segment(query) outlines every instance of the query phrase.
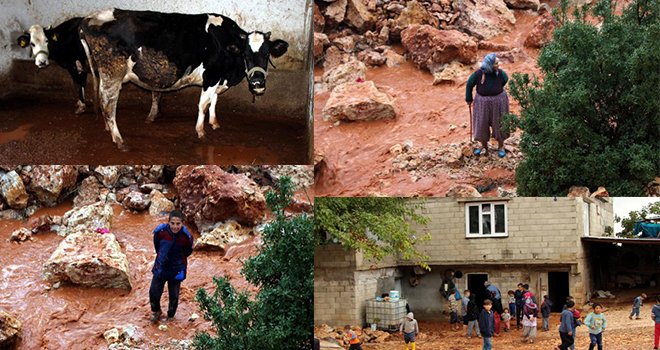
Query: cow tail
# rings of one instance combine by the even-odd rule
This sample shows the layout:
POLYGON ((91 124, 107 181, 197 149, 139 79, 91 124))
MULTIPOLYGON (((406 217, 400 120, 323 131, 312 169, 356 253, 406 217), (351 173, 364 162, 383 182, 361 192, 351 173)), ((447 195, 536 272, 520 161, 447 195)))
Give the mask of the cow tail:
POLYGON ((87 57, 89 67, 92 78, 93 90, 94 91, 93 96, 93 100, 95 113, 99 113, 99 90, 98 79, 97 81, 95 66, 94 68, 92 57, 87 42, 81 34, 81 42, 87 57))

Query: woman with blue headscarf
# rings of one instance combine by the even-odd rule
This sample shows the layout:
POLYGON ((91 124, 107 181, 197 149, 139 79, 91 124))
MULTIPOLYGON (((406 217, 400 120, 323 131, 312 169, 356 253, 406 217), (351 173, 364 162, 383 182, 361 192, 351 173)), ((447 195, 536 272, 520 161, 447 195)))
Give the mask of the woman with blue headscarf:
POLYGON ((506 154, 504 148, 504 141, 509 135, 501 129, 501 124, 502 116, 509 112, 509 105, 508 96, 504 88, 508 81, 508 77, 504 70, 499 69, 499 61, 495 53, 491 53, 485 56, 480 68, 469 77, 466 87, 466 103, 471 106, 473 102, 472 91, 476 85, 477 91, 474 101, 474 112, 472 116, 473 132, 472 138, 480 142, 482 147, 474 150, 474 155, 485 155, 488 150, 488 142, 491 136, 491 128, 492 130, 492 137, 498 141, 498 156, 502 158, 506 154))

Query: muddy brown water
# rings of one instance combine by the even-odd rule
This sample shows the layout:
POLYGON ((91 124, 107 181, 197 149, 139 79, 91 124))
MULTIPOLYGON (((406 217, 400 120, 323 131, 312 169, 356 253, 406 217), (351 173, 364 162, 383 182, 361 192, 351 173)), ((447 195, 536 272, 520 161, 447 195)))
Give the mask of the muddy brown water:
MULTIPOLYGON (((17 244, 7 241, 12 231, 26 224, 18 221, 0 221, 0 265, 1 269, 0 290, 0 309, 18 317, 23 323, 22 337, 18 350, 47 349, 51 350, 62 349, 76 350, 107 349, 107 344, 102 335, 106 331, 116 326, 132 324, 139 328, 148 349, 155 344, 164 344, 170 339, 191 339, 196 332, 210 329, 210 323, 204 320, 194 299, 196 291, 200 288, 213 289, 212 276, 227 275, 235 287, 241 290, 257 291, 240 274, 243 260, 257 253, 258 238, 251 238, 241 244, 229 248, 224 257, 219 252, 203 252, 195 251, 189 259, 188 278, 182 283, 179 307, 174 322, 160 322, 168 326, 167 331, 158 331, 158 325, 152 325, 149 320, 150 312, 148 292, 152 275, 151 268, 155 255, 151 232, 159 223, 166 221, 165 217, 153 217, 146 214, 132 214, 115 205, 112 230, 129 261, 130 276, 133 288, 131 292, 96 288, 83 288, 64 283, 59 289, 47 290, 41 275, 43 265, 63 238, 52 232, 38 233, 33 241, 17 244), (187 317, 196 312, 201 317, 193 322, 189 322, 187 317)), ((56 207, 39 210, 35 216, 47 214, 61 215, 72 206, 69 202, 56 207)), ((167 309, 167 291, 160 304, 163 309, 167 309)))
MULTIPOLYGON (((315 149, 323 153, 328 166, 316 179, 316 194, 322 196, 385 195, 444 195, 454 183, 468 183, 476 186, 491 181, 515 183, 515 173, 505 169, 493 169, 482 179, 471 177, 460 179, 449 179, 447 174, 440 172, 413 182, 407 172, 392 171, 391 156, 388 151, 395 144, 411 140, 415 148, 469 141, 469 128, 458 127, 453 133, 449 131, 449 124, 459 125, 469 122, 469 114, 465 99, 465 83, 467 76, 452 84, 432 85, 433 77, 427 70, 419 69, 408 61, 398 67, 380 67, 367 69, 367 78, 394 97, 401 114, 394 121, 343 122, 336 126, 332 122, 323 121, 322 112, 331 92, 316 92, 315 97, 314 113, 315 125, 315 149)), ((527 11, 516 11, 516 25, 513 31, 501 35, 490 40, 495 43, 506 44, 514 48, 519 48, 529 57, 510 63, 505 61, 500 65, 510 76, 514 73, 540 74, 535 63, 539 50, 525 48, 523 43, 538 16, 527 11)), ((519 113, 519 105, 510 97, 512 112, 519 113)), ((323 69, 317 66, 314 73, 317 78, 323 75, 323 69)), ((479 49, 478 56, 479 60, 490 51, 479 49)), ((403 47, 394 47, 399 53, 403 53, 403 47)))
POLYGON ((110 133, 105 131, 102 117, 91 112, 92 106, 88 102, 88 111, 81 115, 74 115, 74 99, 70 96, 62 98, 49 97, 21 98, 0 101, 0 162, 18 164, 148 164, 307 164, 307 129, 304 123, 272 115, 239 115, 222 108, 222 98, 219 99, 217 113, 221 127, 215 131, 205 122, 206 139, 200 141, 196 135, 197 105, 180 106, 167 102, 168 96, 163 96, 159 117, 151 124, 144 123, 151 104, 149 95, 136 89, 126 91, 144 95, 140 104, 122 102, 121 97, 117 111, 117 125, 129 151, 119 151, 112 141, 110 133))

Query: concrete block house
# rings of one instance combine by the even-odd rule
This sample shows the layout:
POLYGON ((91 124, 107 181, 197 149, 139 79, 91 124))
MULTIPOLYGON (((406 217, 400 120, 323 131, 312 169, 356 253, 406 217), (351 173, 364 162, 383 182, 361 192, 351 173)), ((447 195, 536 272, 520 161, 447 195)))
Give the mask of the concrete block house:
POLYGON ((376 263, 367 260, 358 252, 347 250, 336 244, 329 243, 319 246, 315 254, 315 324, 365 324, 365 301, 393 289, 399 290, 419 320, 445 320, 446 305, 439 290, 452 273, 462 276, 453 280, 459 290, 469 289, 476 293, 478 300, 483 299, 484 281, 488 280, 499 288, 504 294, 521 282, 529 284, 532 291, 539 295, 548 294, 560 312, 565 296, 572 295, 580 302, 586 301, 594 288, 587 238, 604 236, 611 231, 614 224, 613 206, 610 198, 515 197, 511 198, 433 198, 422 200, 421 213, 431 219, 425 227, 415 227, 418 233, 429 232, 431 239, 422 243, 419 249, 428 255, 431 271, 423 270, 413 262, 391 257, 376 263))

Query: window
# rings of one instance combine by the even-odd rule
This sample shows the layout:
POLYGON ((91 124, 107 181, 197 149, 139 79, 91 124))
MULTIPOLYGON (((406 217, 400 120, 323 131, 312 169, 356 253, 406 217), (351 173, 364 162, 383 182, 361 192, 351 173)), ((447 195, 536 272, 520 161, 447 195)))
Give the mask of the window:
POLYGON ((505 203, 466 203, 466 237, 470 238, 477 237, 504 237, 508 236, 507 227, 507 209, 505 203))

